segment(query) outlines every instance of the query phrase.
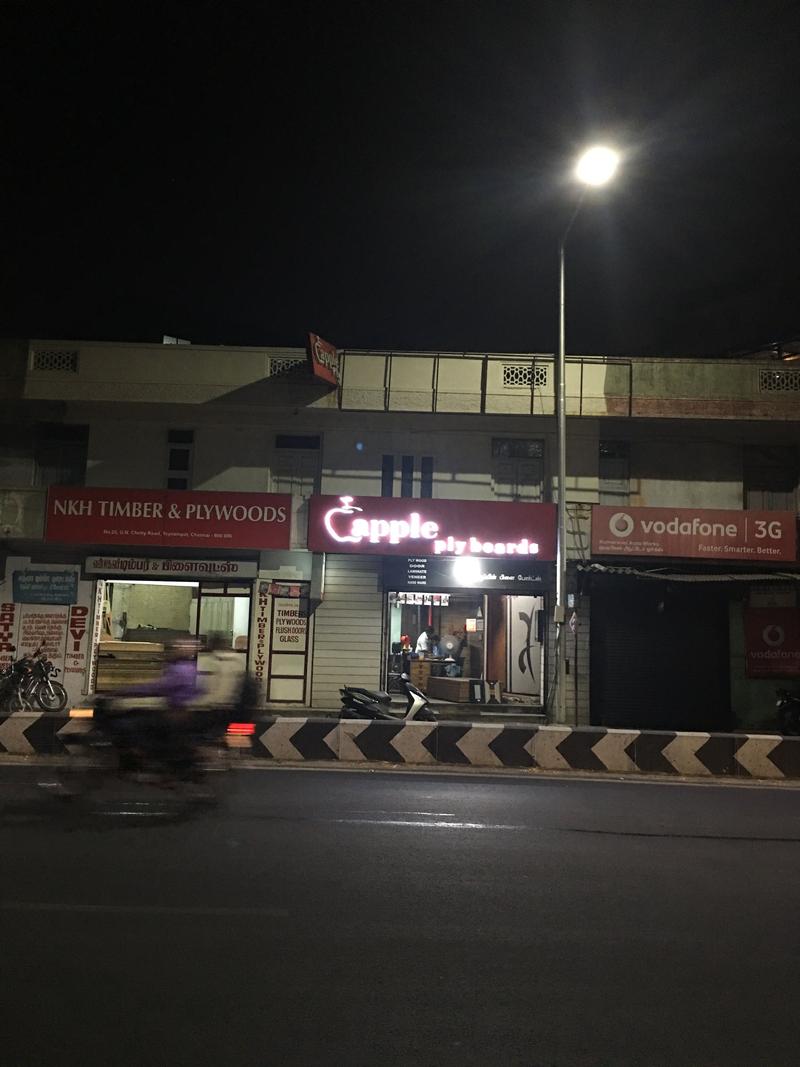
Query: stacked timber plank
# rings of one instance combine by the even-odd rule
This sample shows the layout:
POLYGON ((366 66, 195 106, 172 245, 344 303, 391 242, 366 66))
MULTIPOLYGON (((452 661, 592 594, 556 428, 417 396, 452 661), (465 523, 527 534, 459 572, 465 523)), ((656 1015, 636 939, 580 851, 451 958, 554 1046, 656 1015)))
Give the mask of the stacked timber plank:
POLYGON ((98 654, 96 688, 98 692, 105 692, 133 686, 160 678, 163 669, 164 659, 164 645, 160 643, 111 640, 102 640, 98 647, 98 654))

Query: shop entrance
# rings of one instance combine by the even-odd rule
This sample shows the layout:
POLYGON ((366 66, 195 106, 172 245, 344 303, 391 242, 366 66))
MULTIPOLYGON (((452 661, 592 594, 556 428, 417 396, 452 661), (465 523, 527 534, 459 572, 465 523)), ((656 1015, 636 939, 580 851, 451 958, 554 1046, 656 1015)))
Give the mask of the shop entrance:
POLYGON ((418 685, 433 697, 457 701, 500 699, 505 693, 527 704, 539 704, 543 698, 544 655, 541 637, 545 598, 471 590, 443 593, 434 593, 398 590, 387 593, 386 682, 389 691, 397 689, 400 672, 407 671, 418 685), (416 656, 419 638, 426 628, 431 628, 430 648, 424 655, 416 656), (470 681, 484 684, 470 687, 470 681))
POLYGON ((725 730, 730 728, 730 667, 728 590, 715 584, 645 582, 632 578, 592 576, 592 623, 590 656, 591 724, 615 728, 632 728, 656 730, 725 730))
POLYGON ((250 629, 251 583, 115 580, 105 582, 102 631, 98 653, 97 689, 101 691, 133 685, 156 678, 162 669, 165 649, 174 642, 183 639, 196 639, 198 643, 197 664, 201 676, 208 662, 208 645, 212 636, 221 642, 221 646, 239 654, 242 674, 246 671, 250 629))

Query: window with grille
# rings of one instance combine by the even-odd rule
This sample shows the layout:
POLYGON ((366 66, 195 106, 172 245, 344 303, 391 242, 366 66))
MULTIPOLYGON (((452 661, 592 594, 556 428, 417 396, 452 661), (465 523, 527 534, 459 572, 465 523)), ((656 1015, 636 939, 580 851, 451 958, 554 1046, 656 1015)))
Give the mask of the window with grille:
POLYGON ((71 349, 40 349, 33 352, 33 369, 37 371, 54 371, 72 373, 77 373, 79 368, 79 351, 71 349))
POLYGON ((800 369, 760 369, 759 374, 759 388, 761 392, 800 392, 800 369))
POLYGON ((394 456, 390 454, 385 454, 382 458, 381 487, 381 496, 385 497, 389 497, 393 496, 394 488, 394 456))
POLYGON ((628 442, 618 441, 601 441, 599 445, 599 503, 606 504, 628 503, 630 491, 630 447, 628 442))
POLYGON ((301 358, 287 357, 276 357, 270 359, 270 371, 269 375, 271 378, 278 377, 284 377, 290 375, 305 364, 305 360, 301 358))
POLYGON ((43 487, 54 485, 81 485, 85 483, 88 449, 89 427, 84 425, 52 424, 37 424, 35 431, 34 457, 35 461, 35 485, 43 487))
POLYGON ((547 386, 548 378, 548 367, 544 365, 536 365, 517 363, 504 363, 502 367, 502 383, 504 388, 543 388, 547 386))
POLYGON ((535 459, 541 459, 544 454, 544 442, 538 439, 516 438, 492 438, 492 458, 535 459))
POLYGON ((492 438, 491 447, 493 492, 496 498, 515 501, 536 502, 543 500, 544 474, 544 442, 538 439, 516 438, 492 438))
POLYGON ((399 497, 413 497, 417 495, 421 498, 433 498, 434 457, 430 456, 416 457, 412 455, 395 456, 386 454, 382 458, 381 481, 381 495, 388 497, 395 496, 396 481, 396 470, 399 475, 399 497), (418 472, 418 478, 414 472, 418 472))
POLYGON ((186 490, 191 487, 192 466, 194 443, 194 431, 183 429, 170 429, 167 435, 168 452, 167 473, 167 489, 186 490))
POLYGON ((321 443, 319 435, 276 435, 272 483, 273 491, 290 494, 305 499, 319 492, 321 457, 320 449, 321 443))
POLYGON ((798 466, 798 452, 794 446, 759 446, 747 446, 744 455, 744 496, 745 508, 753 510, 784 510, 795 511, 797 506, 798 466))

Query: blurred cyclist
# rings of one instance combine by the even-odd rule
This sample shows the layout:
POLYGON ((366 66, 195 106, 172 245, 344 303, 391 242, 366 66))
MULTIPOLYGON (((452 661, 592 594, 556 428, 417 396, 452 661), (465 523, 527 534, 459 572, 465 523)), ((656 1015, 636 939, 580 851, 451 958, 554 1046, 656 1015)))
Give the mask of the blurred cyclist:
POLYGON ((112 728, 120 749, 120 771, 127 772, 140 769, 138 755, 143 754, 158 757, 179 778, 193 777, 197 769, 196 744, 193 734, 194 705, 202 692, 197 685, 196 655, 197 645, 192 639, 182 638, 176 640, 169 646, 164 671, 158 680, 118 692, 118 696, 125 699, 141 697, 161 699, 164 703, 163 708, 139 709, 114 717, 112 728))

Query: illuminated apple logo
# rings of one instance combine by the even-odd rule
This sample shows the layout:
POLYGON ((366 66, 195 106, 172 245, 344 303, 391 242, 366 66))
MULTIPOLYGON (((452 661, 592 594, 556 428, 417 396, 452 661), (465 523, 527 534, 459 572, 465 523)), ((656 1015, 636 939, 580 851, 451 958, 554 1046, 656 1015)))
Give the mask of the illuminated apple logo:
POLYGON ((341 534, 336 530, 333 524, 334 517, 338 515, 350 515, 362 511, 361 507, 353 506, 354 497, 350 496, 340 496, 340 501, 342 506, 331 509, 324 514, 324 525, 328 533, 332 539, 339 543, 359 543, 363 539, 359 536, 341 534))

